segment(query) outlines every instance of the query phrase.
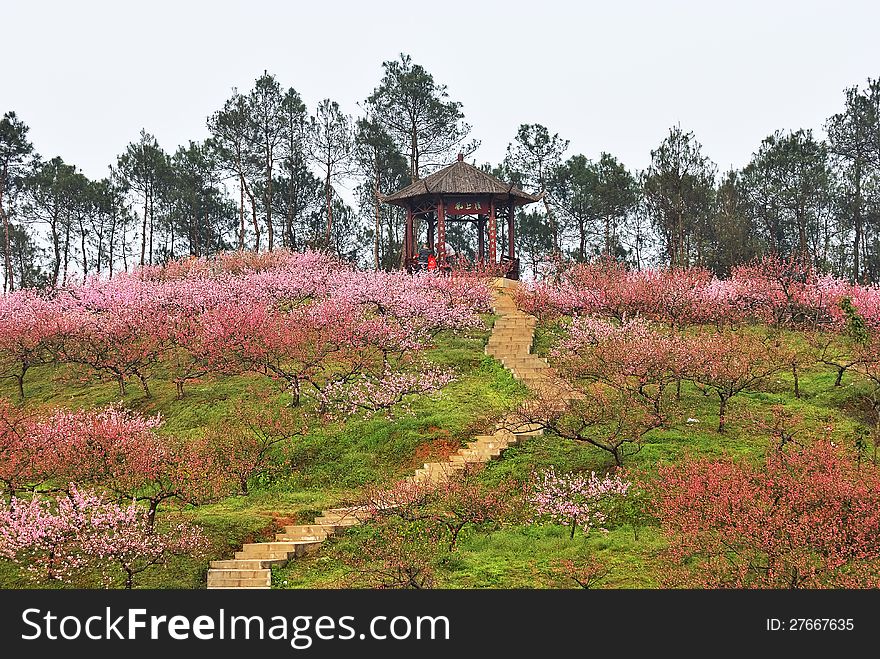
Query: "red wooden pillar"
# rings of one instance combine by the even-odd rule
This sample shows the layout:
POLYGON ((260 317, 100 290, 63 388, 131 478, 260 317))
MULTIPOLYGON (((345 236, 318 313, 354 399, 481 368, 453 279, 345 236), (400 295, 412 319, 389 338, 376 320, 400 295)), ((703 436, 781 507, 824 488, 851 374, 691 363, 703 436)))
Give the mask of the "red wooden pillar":
POLYGON ((514 230, 515 208, 515 202, 511 197, 508 207, 508 254, 511 259, 515 259, 515 237, 514 230))
POLYGON ((411 270, 414 249, 413 230, 413 213, 411 207, 407 207, 406 218, 406 222, 403 251, 404 249, 404 266, 406 270, 411 270))
POLYGON ((485 220, 483 216, 477 218, 476 226, 478 235, 478 261, 481 262, 485 259, 485 220))
POLYGON ((490 202, 489 227, 489 233, 488 237, 489 243, 489 262, 494 265, 496 261, 497 233, 495 200, 494 198, 490 202))
POLYGON ((437 208, 437 260, 440 265, 445 265, 446 261, 445 228, 445 207, 443 199, 441 198, 438 203, 437 208))

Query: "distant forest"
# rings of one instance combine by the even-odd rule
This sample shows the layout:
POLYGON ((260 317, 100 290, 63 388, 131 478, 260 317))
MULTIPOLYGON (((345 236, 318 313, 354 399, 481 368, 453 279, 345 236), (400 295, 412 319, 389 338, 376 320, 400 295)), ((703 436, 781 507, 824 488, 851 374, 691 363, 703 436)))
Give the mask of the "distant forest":
MULTIPOLYGON (((105 179, 90 180, 72 163, 34 153, 25 118, 9 110, 0 121, 0 205, 4 291, 27 287, 57 287, 89 275, 111 276, 116 272, 187 256, 209 256, 223 250, 324 249, 369 268, 392 269, 400 264, 404 219, 400 209, 380 203, 378 193, 390 193, 452 161, 459 152, 471 157, 478 147, 459 103, 422 67, 405 55, 382 64, 382 77, 362 106, 364 116, 355 120, 329 98, 310 111, 297 92, 266 71, 246 93, 233 89, 229 99, 205 120, 211 137, 166 151, 146 129, 122 150, 105 179), (338 194, 339 182, 356 182, 354 207, 338 194)), ((700 265, 723 277, 736 265, 768 253, 807 258, 819 271, 865 283, 880 283, 880 79, 865 84, 844 89, 840 112, 826 119, 822 141, 809 128, 774 132, 757 145, 750 162, 743 168, 720 173, 693 133, 675 125, 651 153, 651 164, 643 171, 631 171, 612 154, 569 155, 569 141, 540 124, 521 124, 502 163, 483 163, 483 169, 530 192, 544 194, 543 203, 526 206, 517 216, 516 241, 524 272, 536 276, 543 262, 561 258, 582 262, 608 256, 635 267, 700 265)), ((471 226, 457 223, 448 226, 447 240, 460 255, 475 258, 471 226)))

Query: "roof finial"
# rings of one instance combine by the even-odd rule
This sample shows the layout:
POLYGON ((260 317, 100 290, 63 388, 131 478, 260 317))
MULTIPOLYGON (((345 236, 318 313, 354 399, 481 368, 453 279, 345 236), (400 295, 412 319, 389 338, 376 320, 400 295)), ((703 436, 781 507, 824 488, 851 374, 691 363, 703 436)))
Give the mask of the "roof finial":
POLYGON ((463 153, 459 152, 457 158, 458 161, 461 162, 463 161, 463 153))

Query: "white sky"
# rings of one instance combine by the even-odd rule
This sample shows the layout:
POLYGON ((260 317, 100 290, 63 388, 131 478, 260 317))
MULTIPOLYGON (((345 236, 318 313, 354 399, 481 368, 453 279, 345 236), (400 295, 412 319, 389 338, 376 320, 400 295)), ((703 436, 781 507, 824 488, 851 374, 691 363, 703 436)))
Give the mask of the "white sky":
POLYGON ((408 52, 459 100, 481 146, 476 162, 499 162, 520 123, 541 123, 572 142, 568 154, 581 153, 593 158, 606 149, 632 168, 642 168, 673 123, 694 131, 709 156, 723 169, 745 164, 762 139, 776 128, 821 128, 826 117, 842 108, 843 88, 880 75, 880 2, 840 0, 833 2, 761 0, 691 1, 608 0, 579 3, 575 0, 442 1, 434 2, 379 0, 322 2, 153 0, 146 2, 0 0, 0 46, 4 63, 0 77, 0 112, 14 109, 31 128, 30 137, 43 157, 60 156, 98 178, 144 127, 171 153, 179 143, 206 138, 205 117, 221 107, 234 85, 246 92, 265 68, 300 93, 312 111, 319 100, 330 96, 353 115, 381 78, 381 62, 408 52))

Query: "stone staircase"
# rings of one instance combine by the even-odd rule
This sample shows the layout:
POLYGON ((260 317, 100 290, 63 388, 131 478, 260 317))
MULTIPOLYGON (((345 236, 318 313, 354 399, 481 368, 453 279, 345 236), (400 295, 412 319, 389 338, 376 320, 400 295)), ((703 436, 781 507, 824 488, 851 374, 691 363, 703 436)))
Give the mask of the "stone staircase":
MULTIPOLYGON (((366 508, 356 506, 324 510, 313 524, 285 526, 283 531, 276 534, 275 541, 245 544, 235 555, 234 559, 211 561, 207 581, 207 588, 266 589, 271 588, 271 567, 285 565, 289 560, 315 552, 327 538, 368 519, 366 508)), ((535 391, 550 393, 559 389, 560 396, 566 394, 554 380, 552 370, 544 360, 530 353, 536 319, 518 310, 512 295, 518 283, 505 279, 497 279, 494 284, 493 309, 498 317, 485 351, 500 361, 514 376, 535 391)), ((472 464, 488 462, 499 457, 505 449, 518 443, 524 436, 537 435, 543 432, 538 425, 521 423, 511 414, 497 421, 492 434, 479 435, 444 461, 428 463, 403 480, 415 483, 442 483, 472 464)))

